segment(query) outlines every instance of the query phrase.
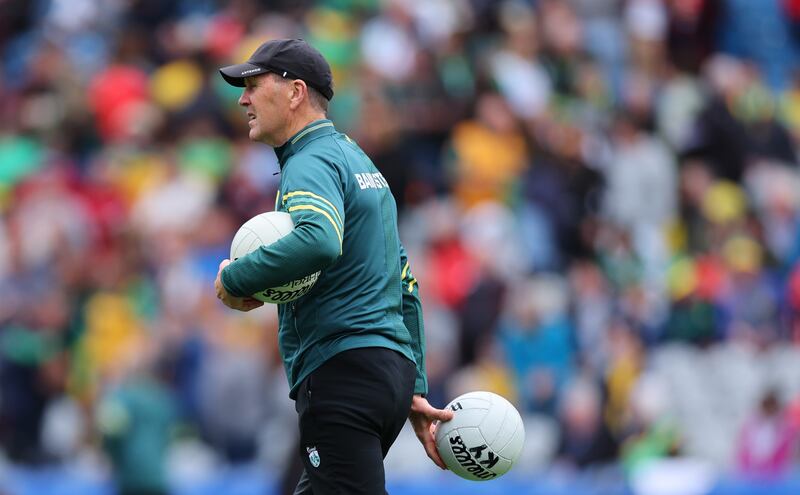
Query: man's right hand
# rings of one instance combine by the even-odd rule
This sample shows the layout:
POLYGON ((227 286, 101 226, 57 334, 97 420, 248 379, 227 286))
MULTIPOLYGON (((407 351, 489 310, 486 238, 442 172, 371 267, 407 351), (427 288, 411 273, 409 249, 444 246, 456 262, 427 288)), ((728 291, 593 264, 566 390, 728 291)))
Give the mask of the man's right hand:
POLYGON ((251 297, 236 297, 231 295, 225 288, 221 281, 221 275, 222 271, 227 265, 231 263, 230 259, 225 259, 220 263, 217 276, 215 280, 215 289, 217 297, 227 306, 230 308, 246 312, 264 305, 264 302, 263 302, 251 297))

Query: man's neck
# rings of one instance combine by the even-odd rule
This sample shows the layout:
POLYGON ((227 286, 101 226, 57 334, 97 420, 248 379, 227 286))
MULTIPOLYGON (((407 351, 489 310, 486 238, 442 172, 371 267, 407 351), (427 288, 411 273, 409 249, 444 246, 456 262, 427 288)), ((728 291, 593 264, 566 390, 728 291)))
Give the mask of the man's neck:
POLYGON ((281 146, 284 144, 290 139, 304 128, 313 122, 318 120, 325 119, 326 115, 321 112, 305 112, 304 114, 298 115, 296 119, 292 119, 292 121, 286 128, 286 133, 282 137, 282 141, 273 147, 281 146))

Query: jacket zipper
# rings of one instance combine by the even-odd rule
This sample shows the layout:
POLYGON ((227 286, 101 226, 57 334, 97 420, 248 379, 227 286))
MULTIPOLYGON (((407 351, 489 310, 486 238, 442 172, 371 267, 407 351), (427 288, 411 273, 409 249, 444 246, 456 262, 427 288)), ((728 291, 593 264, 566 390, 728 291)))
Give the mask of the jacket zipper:
POLYGON ((302 343, 302 339, 299 332, 297 324, 297 307, 296 302, 291 302, 291 307, 294 329, 298 339, 298 342, 302 343))

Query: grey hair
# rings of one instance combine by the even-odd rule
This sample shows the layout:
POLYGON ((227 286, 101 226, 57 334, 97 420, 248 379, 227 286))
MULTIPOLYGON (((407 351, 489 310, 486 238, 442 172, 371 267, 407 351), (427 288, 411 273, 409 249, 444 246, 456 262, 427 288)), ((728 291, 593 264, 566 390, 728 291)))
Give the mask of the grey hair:
POLYGON ((307 85, 308 94, 312 105, 315 109, 321 111, 327 115, 329 103, 328 99, 318 91, 310 86, 307 85))

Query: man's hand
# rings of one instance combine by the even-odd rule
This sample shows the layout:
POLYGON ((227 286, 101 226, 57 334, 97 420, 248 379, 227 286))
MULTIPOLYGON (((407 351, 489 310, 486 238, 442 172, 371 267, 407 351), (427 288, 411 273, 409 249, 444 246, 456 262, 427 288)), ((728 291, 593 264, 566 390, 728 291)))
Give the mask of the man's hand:
POLYGON ((442 469, 447 469, 436 448, 434 433, 437 425, 433 422, 437 420, 445 422, 451 420, 454 414, 451 410, 442 410, 434 408, 426 399, 419 395, 414 395, 412 401, 409 417, 417 437, 422 444, 429 458, 438 466, 442 469))
POLYGON ((236 297, 229 294, 225 288, 221 281, 221 275, 222 271, 227 265, 231 263, 230 259, 225 259, 220 263, 218 273, 215 280, 215 287, 217 298, 221 300, 224 304, 230 308, 245 312, 263 306, 264 302, 258 300, 251 297, 236 297))

